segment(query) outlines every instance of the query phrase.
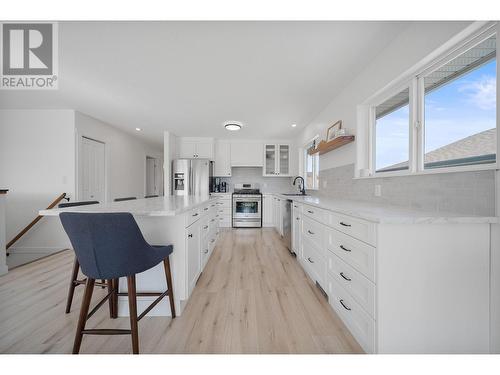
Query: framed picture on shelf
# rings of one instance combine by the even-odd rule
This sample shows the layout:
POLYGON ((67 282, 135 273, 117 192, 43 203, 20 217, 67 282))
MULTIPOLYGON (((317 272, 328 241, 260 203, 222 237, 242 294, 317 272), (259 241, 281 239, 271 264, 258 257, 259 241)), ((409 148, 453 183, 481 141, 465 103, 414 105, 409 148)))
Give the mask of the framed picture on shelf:
POLYGON ((339 130, 342 128, 342 120, 340 120, 336 122, 327 129, 326 142, 328 142, 334 139, 339 130))

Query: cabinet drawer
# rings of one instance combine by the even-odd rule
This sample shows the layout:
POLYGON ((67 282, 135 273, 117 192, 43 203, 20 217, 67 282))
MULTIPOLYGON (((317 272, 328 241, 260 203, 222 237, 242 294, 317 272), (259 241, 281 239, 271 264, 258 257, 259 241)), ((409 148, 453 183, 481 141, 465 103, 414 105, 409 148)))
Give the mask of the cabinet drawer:
POLYGON ((211 204, 207 204, 205 205, 200 207, 200 214, 201 216, 205 215, 209 213, 210 205, 211 204))
POLYGON ((375 248, 363 242, 357 240, 334 229, 330 229, 328 232, 327 250, 334 253, 349 265, 361 273, 373 282, 375 282, 375 269, 374 265, 375 261, 375 248))
POLYGON ((327 268, 330 277, 334 277, 337 282, 342 285, 347 292, 351 295, 373 319, 375 316, 375 285, 367 278, 344 262, 337 256, 328 250, 327 250, 327 268))
POLYGON ((327 211, 320 208, 315 207, 307 205, 303 205, 303 214, 314 219, 315 220, 319 222, 325 223, 327 221, 327 217, 328 213, 327 211))
POLYGON ((293 202, 292 205, 292 210, 296 210, 294 211, 298 212, 302 213, 303 205, 299 203, 293 202))
POLYGON ((231 203, 232 205, 231 199, 221 199, 216 203, 217 207, 231 208, 231 203))
MULTIPOLYGON (((321 224, 307 217, 303 216, 302 225, 302 234, 304 239, 308 239, 317 247, 321 249, 325 249, 325 238, 326 228, 321 224)), ((324 250, 322 254, 324 257, 324 250)))
POLYGON ((375 326, 375 322, 346 291, 334 278, 328 275, 327 279, 327 293, 329 297, 329 303, 339 315, 352 334, 364 350, 368 353, 374 353, 375 326))
POLYGON ((326 262, 325 258, 321 249, 316 247, 313 242, 305 238, 302 243, 303 264, 305 265, 306 271, 313 280, 316 281, 324 288, 325 281, 326 275, 326 262))
POLYGON ((199 219, 201 215, 200 214, 199 208, 197 208, 192 210, 187 213, 187 226, 189 226, 195 222, 199 219))
POLYGON ((372 245, 375 246, 376 244, 376 224, 371 222, 336 213, 328 213, 328 225, 329 225, 336 229, 357 239, 372 245))
POLYGON ((217 210, 217 214, 219 214, 221 216, 226 216, 230 218, 232 213, 231 212, 231 208, 220 208, 217 210))

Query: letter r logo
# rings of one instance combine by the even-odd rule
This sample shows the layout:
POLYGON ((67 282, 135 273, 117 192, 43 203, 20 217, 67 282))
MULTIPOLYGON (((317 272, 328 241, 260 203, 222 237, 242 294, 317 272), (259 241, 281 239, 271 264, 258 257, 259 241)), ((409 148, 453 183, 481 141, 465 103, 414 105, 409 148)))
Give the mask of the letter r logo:
POLYGON ((53 70, 53 40, 52 36, 53 30, 53 25, 49 23, 44 23, 40 24, 3 24, 2 33, 2 40, 3 58, 2 63, 4 75, 51 75, 53 70))

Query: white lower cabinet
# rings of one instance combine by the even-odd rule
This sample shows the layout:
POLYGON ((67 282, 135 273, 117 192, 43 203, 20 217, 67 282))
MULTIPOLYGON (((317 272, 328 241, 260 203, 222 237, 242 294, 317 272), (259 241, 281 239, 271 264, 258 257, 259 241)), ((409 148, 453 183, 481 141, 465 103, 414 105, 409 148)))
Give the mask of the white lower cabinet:
POLYGON ((472 222, 400 223, 376 223, 303 203, 293 202, 292 215, 292 246, 296 251, 298 260, 310 278, 324 290, 332 307, 361 346, 368 353, 487 353, 491 352, 489 339, 491 329, 489 317, 490 295, 490 263, 489 252, 490 224, 472 222))
POLYGON ((199 276, 201 272, 201 263, 200 250, 201 246, 200 239, 200 226, 199 222, 195 222, 187 228, 187 264, 188 286, 188 295, 190 295, 195 286, 199 276))
POLYGON ((262 215, 262 226, 265 227, 273 227, 274 225, 274 220, 273 222, 274 215, 273 206, 274 208, 273 201, 274 197, 270 194, 263 194, 262 215))

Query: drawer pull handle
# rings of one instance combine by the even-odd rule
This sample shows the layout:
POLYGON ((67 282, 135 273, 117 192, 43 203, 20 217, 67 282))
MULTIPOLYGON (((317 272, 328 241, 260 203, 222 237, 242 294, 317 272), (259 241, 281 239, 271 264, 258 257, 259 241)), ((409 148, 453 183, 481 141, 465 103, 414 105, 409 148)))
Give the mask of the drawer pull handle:
POLYGON ((315 211, 308 210, 307 212, 311 214, 315 213, 313 212, 315 211))
POLYGON ((347 227, 351 227, 351 224, 347 224, 343 222, 340 222, 340 225, 347 227))
POLYGON ((346 310, 351 311, 351 308, 350 308, 344 304, 343 299, 342 299, 338 301, 340 302, 340 303, 346 310))
POLYGON ((343 272, 340 272, 340 276, 344 279, 348 281, 351 281, 352 279, 345 276, 343 272))
POLYGON ((310 263, 314 263, 314 262, 309 256, 307 259, 310 263))
POLYGON ((202 228, 205 229, 209 228, 208 227, 208 225, 206 225, 202 228))
POLYGON ((204 211, 206 211, 210 208, 206 207, 205 206, 204 211))
POLYGON ((347 248, 346 248, 342 245, 340 245, 340 248, 345 251, 347 252, 351 252, 351 250, 347 248))
POLYGON ((193 234, 188 234, 188 237, 191 238, 193 237, 193 234))
POLYGON ((207 248, 204 252, 206 255, 208 253, 208 249, 207 248))
POLYGON ((215 220, 216 219, 211 219, 211 222, 214 222, 215 220))
POLYGON ((196 213, 191 216, 195 217, 198 216, 198 213, 196 213))
POLYGON ((215 240, 216 239, 211 239, 210 243, 211 242, 212 244, 215 240))
POLYGON ((300 220, 299 216, 298 218, 297 216, 296 220, 300 220))
POLYGON ((309 234, 314 235, 314 232, 313 232, 309 230, 308 231, 309 234))

